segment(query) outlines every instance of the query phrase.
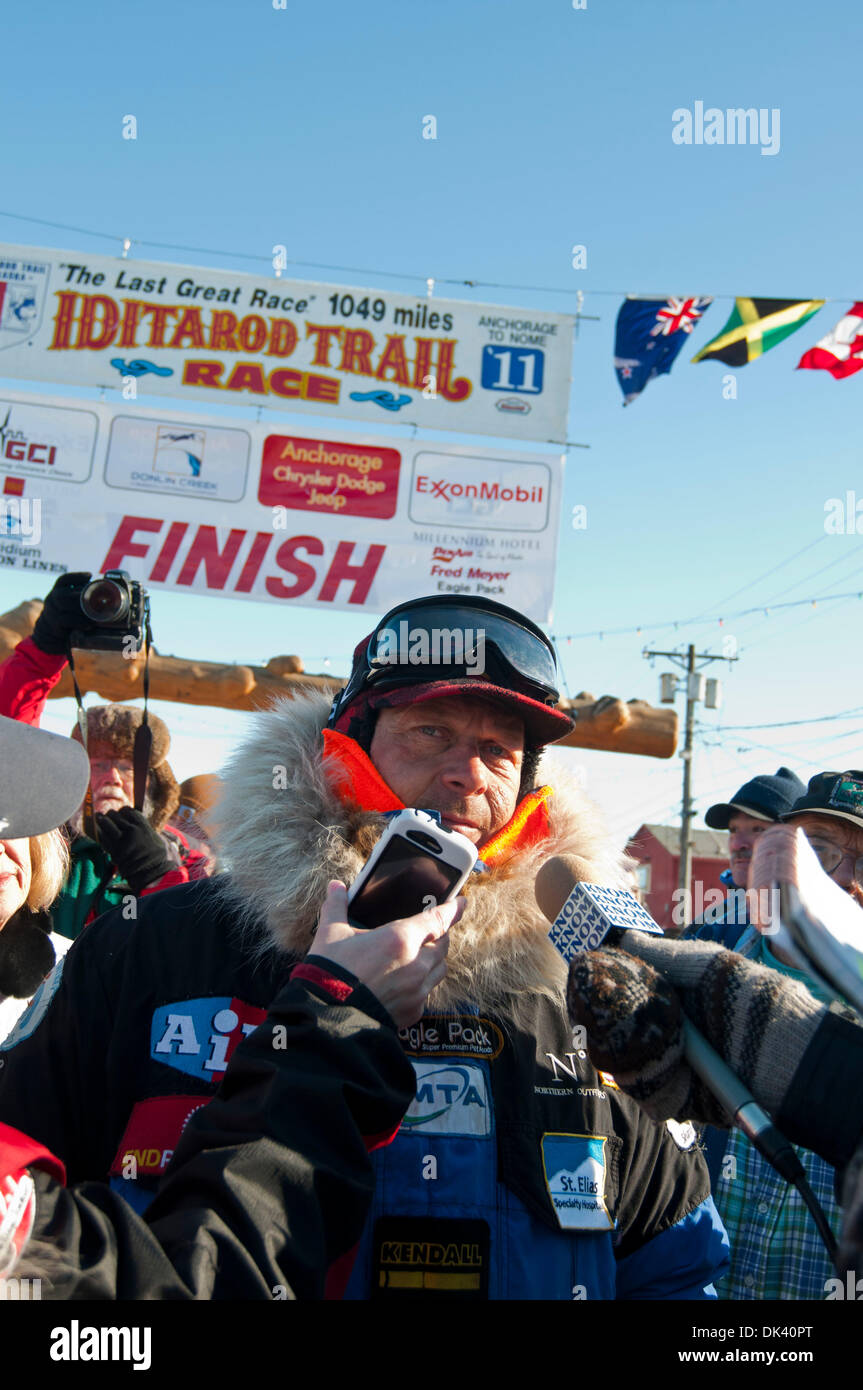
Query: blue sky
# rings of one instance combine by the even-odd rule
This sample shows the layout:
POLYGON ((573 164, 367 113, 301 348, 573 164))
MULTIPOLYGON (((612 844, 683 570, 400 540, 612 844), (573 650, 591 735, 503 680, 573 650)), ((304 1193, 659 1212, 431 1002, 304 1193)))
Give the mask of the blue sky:
MULTIPOLYGON (((842 382, 794 370, 799 357, 862 296, 859 100, 852 61, 863 37, 863 11, 852 1, 752 0, 591 0, 579 11, 567 0, 494 0, 308 5, 222 0, 178 6, 154 0, 142 11, 85 0, 75 8, 52 1, 5 15, 5 63, 0 122, 6 132, 0 239, 112 255, 126 235, 141 258, 260 271, 279 242, 297 262, 288 275, 424 293, 426 276, 483 281, 475 290, 439 285, 440 295, 572 313, 581 288, 586 315, 575 347, 569 439, 591 446, 568 451, 554 618, 567 688, 657 700, 660 662, 652 672, 640 651, 694 642, 715 652, 733 636, 741 660, 710 668, 725 684, 722 711, 700 711, 694 789, 699 810, 729 795, 750 775, 788 762, 802 774, 862 764, 857 717, 795 725, 861 707, 861 598, 777 611, 770 604, 863 590, 863 536, 824 534, 825 502, 863 488, 859 421, 863 375, 842 382), (722 398, 723 366, 687 360, 723 326, 733 299, 716 299, 671 373, 624 411, 612 366, 615 315, 624 292, 835 298, 793 338, 737 373, 737 399, 722 398), (775 157, 754 146, 675 145, 671 113, 698 100, 707 106, 779 109, 781 140, 775 157), (320 266, 405 272, 405 278, 345 275, 320 266), (588 507, 588 529, 574 532, 568 520, 575 503, 588 507), (94 231, 70 233, 11 217, 12 213, 94 231), (138 140, 121 139, 122 116, 136 115, 138 140), (423 115, 437 117, 437 140, 421 139, 423 115), (643 630, 600 639, 577 634, 641 626, 643 630), (572 245, 587 247, 587 268, 572 270, 572 245), (229 253, 158 249, 154 242, 229 253)), ((342 673, 369 619, 213 598, 158 594, 153 619, 159 650, 203 658, 262 661, 279 652, 300 652, 308 670, 342 673)), ((646 818, 671 822, 679 805, 681 762, 566 751, 622 837, 646 818)), ((247 726, 243 715, 169 706, 177 773, 216 769, 247 726)), ((3 575, 3 609, 38 592, 31 577, 3 575)), ((45 726, 68 727, 69 705, 54 702, 45 726)))

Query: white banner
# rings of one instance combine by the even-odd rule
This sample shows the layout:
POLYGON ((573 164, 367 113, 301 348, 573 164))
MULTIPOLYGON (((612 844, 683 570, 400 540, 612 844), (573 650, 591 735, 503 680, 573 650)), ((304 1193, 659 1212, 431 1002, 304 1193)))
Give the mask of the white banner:
POLYGON ((226 423, 224 418, 152 412, 138 408, 7 393, 0 401, 0 568, 55 574, 67 570, 126 569, 147 587, 378 614, 407 597, 436 594, 489 595, 539 621, 550 620, 564 467, 561 456, 471 450, 428 440, 381 439, 345 428, 310 435, 288 423, 226 423))
POLYGON ((131 382, 143 393, 180 397, 187 401, 249 404, 362 421, 373 429, 376 421, 530 441, 565 443, 570 390, 573 322, 572 316, 361 289, 16 246, 0 246, 0 377, 120 389, 129 400, 131 382))

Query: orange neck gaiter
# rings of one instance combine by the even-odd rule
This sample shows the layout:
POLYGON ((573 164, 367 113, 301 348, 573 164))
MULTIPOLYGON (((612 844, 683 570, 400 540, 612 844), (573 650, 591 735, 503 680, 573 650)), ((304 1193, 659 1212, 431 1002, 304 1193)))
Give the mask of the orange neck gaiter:
MULTIPOLYGON (((352 738, 326 728, 323 732, 325 766, 333 789, 343 803, 357 805, 363 810, 384 813, 405 808, 404 804, 391 790, 360 746, 352 738)), ((553 794, 551 786, 544 786, 527 794, 519 803, 507 824, 491 838, 479 853, 479 859, 490 869, 506 862, 516 851, 531 847, 547 839, 550 834, 547 802, 553 794)))

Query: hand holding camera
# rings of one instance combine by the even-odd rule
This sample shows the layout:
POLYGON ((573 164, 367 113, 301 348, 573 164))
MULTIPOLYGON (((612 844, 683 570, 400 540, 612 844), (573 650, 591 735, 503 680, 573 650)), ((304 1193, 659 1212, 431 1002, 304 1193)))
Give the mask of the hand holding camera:
POLYGON ((45 599, 42 611, 34 627, 32 638, 36 646, 46 653, 60 655, 66 653, 69 643, 69 635, 74 628, 80 625, 82 615, 80 599, 83 590, 92 578, 88 572, 70 572, 60 576, 45 599))
POLYGON ((131 580, 126 572, 118 570, 94 577, 86 572, 72 572, 61 576, 45 599, 43 610, 34 627, 33 641, 43 652, 59 655, 67 654, 70 648, 119 651, 127 655, 131 646, 138 651, 143 647, 149 616, 149 598, 141 583, 131 580))

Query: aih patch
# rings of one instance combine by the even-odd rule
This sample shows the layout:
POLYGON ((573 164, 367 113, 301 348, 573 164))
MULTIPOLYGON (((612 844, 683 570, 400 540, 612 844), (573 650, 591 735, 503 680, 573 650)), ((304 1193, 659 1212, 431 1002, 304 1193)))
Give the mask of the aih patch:
POLYGON ((615 1226, 606 1205, 606 1137, 560 1133, 545 1133, 541 1142, 545 1181, 560 1227, 565 1230, 609 1230, 615 1226))
POLYGON ((249 1005, 234 997, 207 997, 169 1003, 156 1009, 152 1017, 150 1055, 152 1059, 203 1081, 215 1083, 221 1080, 231 1056, 242 1038, 255 1030, 266 1017, 266 1010, 249 1005))

